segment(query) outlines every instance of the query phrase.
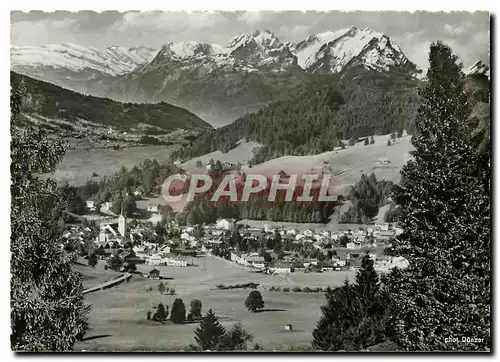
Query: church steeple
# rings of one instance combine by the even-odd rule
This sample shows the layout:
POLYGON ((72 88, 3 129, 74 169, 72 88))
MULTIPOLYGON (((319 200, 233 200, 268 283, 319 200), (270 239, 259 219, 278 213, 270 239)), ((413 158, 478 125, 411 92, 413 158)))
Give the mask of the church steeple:
POLYGON ((120 215, 118 219, 118 231, 123 238, 127 237, 126 236, 126 219, 124 215, 123 214, 123 200, 122 203, 120 215))

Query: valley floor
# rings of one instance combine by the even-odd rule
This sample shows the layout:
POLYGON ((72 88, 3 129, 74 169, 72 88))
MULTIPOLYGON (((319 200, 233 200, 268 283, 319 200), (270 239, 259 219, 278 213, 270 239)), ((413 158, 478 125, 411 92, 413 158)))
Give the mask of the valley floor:
MULTIPOLYGON (((170 322, 162 324, 146 320, 146 312, 154 311, 153 307, 161 302, 171 308, 174 298, 182 298, 188 312, 190 300, 197 298, 203 302, 203 314, 212 308, 224 326, 229 327, 240 320, 244 329, 254 335, 254 341, 248 344, 251 350, 256 342, 268 350, 289 350, 293 348, 310 349, 313 331, 321 314, 320 307, 325 301, 324 293, 284 292, 269 291, 266 287, 273 286, 334 286, 342 284, 345 279, 353 280, 355 272, 301 273, 293 273, 288 276, 268 275, 252 273, 245 268, 211 256, 193 258, 194 266, 184 267, 173 267, 159 266, 162 275, 174 279, 162 280, 168 287, 175 288, 176 295, 161 295, 158 291, 159 280, 148 280, 139 274, 134 274, 131 280, 109 289, 86 294, 85 301, 93 305, 90 320, 91 331, 83 342, 78 342, 75 346, 75 351, 87 350, 96 351, 158 351, 184 349, 190 344, 194 344, 194 330, 198 327, 197 323, 175 325, 170 322), (215 286, 219 284, 232 285, 251 282, 258 283, 266 305, 261 313, 251 313, 244 307, 244 301, 252 289, 219 290, 215 286), (285 324, 292 324, 294 331, 285 331, 285 324)), ((154 267, 146 265, 138 265, 138 272, 148 273, 154 267)))

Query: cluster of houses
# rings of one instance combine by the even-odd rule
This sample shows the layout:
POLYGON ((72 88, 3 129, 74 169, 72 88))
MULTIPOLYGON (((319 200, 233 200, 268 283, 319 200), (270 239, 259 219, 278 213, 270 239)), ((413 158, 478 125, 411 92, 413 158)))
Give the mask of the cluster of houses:
POLYGON ((187 256, 174 254, 170 246, 166 245, 159 247, 156 245, 151 245, 152 243, 143 243, 143 244, 134 246, 132 249, 135 252, 136 256, 145 262, 145 264, 157 266, 161 265, 166 266, 185 267, 189 265, 187 256))
MULTIPOLYGON (((242 253, 233 248, 230 253, 230 260, 240 265, 263 270, 267 273, 289 273, 297 271, 334 271, 359 268, 364 254, 361 249, 373 249, 387 244, 391 238, 400 234, 402 230, 387 223, 374 225, 367 228, 349 229, 333 232, 328 230, 316 231, 309 229, 301 231, 294 228, 287 228, 281 227, 273 228, 266 224, 263 229, 255 228, 239 228, 234 220, 221 219, 213 226, 205 226, 205 237, 200 240, 193 240, 192 227, 185 227, 182 235, 186 234, 184 241, 191 240, 193 247, 197 247, 203 252, 210 252, 214 246, 222 243, 221 234, 227 231, 237 231, 243 236, 256 239, 255 235, 263 232, 269 235, 279 233, 282 238, 292 239, 293 243, 308 244, 326 255, 330 249, 335 251, 330 259, 320 261, 315 258, 302 258, 294 256, 293 253, 285 253, 281 260, 276 260, 272 263, 266 263, 264 258, 256 252, 242 253), (343 247, 332 248, 332 245, 337 245, 342 237, 349 242, 343 247)), ((377 270, 384 272, 396 266, 402 268, 407 267, 407 261, 402 258, 395 258, 370 252, 370 256, 374 261, 374 265, 377 270)))
MULTIPOLYGON (((122 214, 116 219, 100 221, 98 232, 88 227, 75 226, 67 230, 64 236, 66 240, 81 243, 92 238, 96 248, 102 251, 100 255, 105 257, 118 252, 129 253, 121 259, 136 263, 143 263, 154 266, 185 267, 189 265, 191 252, 209 253, 219 244, 223 242, 224 233, 239 232, 242 237, 249 239, 265 235, 272 237, 277 233, 299 247, 308 245, 308 249, 328 256, 321 259, 304 257, 292 252, 286 252, 278 256, 271 251, 273 262, 267 262, 263 256, 256 252, 241 252, 234 247, 230 251, 230 260, 235 263, 268 273, 278 274, 302 271, 332 271, 359 268, 365 250, 372 250, 377 247, 386 245, 392 237, 396 236, 403 231, 389 224, 379 224, 363 228, 355 227, 339 231, 324 230, 316 231, 312 229, 300 230, 296 228, 275 227, 265 224, 263 228, 253 228, 243 225, 238 225, 234 219, 220 219, 213 225, 205 225, 203 237, 196 233, 197 228, 189 226, 180 227, 180 237, 177 241, 167 240, 159 245, 156 231, 143 225, 130 227, 122 214), (187 254, 173 249, 173 245, 181 243, 187 250, 187 254)), ((370 253, 376 269, 385 272, 396 266, 404 268, 407 264, 406 260, 370 253)))
POLYGON ((403 231, 396 227, 392 227, 387 223, 385 224, 378 224, 368 228, 348 229, 334 232, 327 230, 316 232, 312 229, 308 229, 301 232, 293 228, 288 229, 282 228, 271 228, 265 225, 265 232, 279 232, 282 237, 286 236, 294 238, 297 243, 309 243, 320 250, 322 244, 329 244, 339 242, 340 238, 344 236, 350 240, 346 244, 346 248, 351 249, 359 249, 369 247, 376 247, 378 243, 383 243, 389 241, 391 237, 398 235, 403 231))
POLYGON ((80 225, 72 225, 67 228, 63 235, 63 240, 61 247, 70 242, 75 245, 84 243, 89 240, 93 242, 97 254, 103 259, 108 257, 113 254, 117 254, 123 261, 136 264, 163 265, 169 266, 184 267, 189 265, 187 255, 182 255, 176 250, 172 250, 169 245, 160 245, 152 240, 157 239, 156 232, 143 226, 130 227, 127 223, 127 220, 121 213, 118 219, 108 219, 99 221, 98 231, 89 227, 84 227, 80 225))

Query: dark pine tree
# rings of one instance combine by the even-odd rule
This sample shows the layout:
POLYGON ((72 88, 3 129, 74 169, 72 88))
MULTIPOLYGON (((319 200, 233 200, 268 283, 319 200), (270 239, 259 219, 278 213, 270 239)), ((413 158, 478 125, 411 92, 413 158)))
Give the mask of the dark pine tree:
POLYGON ((218 344, 221 337, 225 334, 225 330, 223 326, 219 323, 217 318, 211 308, 207 313, 202 319, 199 326, 195 331, 195 339, 199 348, 203 350, 214 350, 218 344))
POLYGON ((153 319, 156 321, 162 322, 166 320, 168 316, 168 305, 166 309, 162 302, 160 303, 157 308, 157 312, 154 314, 153 319))
POLYGON ((173 303, 171 312, 171 316, 170 318, 172 322, 178 324, 183 323, 186 319, 186 311, 185 306, 181 298, 176 298, 173 303))
POLYGON ((362 303, 367 306, 375 302, 378 293, 380 288, 379 276, 378 275, 374 268, 374 262, 370 257, 367 252, 362 259, 361 267, 358 271, 356 275, 356 282, 355 287, 357 291, 359 297, 362 303))
POLYGON ((247 350, 247 342, 251 342, 253 339, 253 335, 244 330, 241 323, 237 323, 228 331, 221 337, 218 344, 216 348, 219 351, 243 351, 247 350))
POLYGON ((429 57, 430 67, 427 74, 428 81, 420 93, 421 102, 416 121, 416 134, 412 137, 413 159, 402 169, 402 181, 396 192, 396 200, 402 206, 398 221, 404 232, 395 239, 389 253, 405 257, 409 263, 408 269, 393 271, 388 278, 388 286, 394 308, 391 320, 395 330, 397 343, 409 350, 483 350, 490 347, 490 306, 491 300, 490 281, 490 174, 489 163, 481 160, 477 150, 471 140, 471 123, 469 119, 472 104, 464 89, 464 74, 450 48, 439 42, 431 45, 429 57), (461 336, 478 338, 479 342, 463 342, 461 336), (457 342, 445 342, 448 336, 459 336, 457 342))
POLYGON ((357 325, 362 316, 360 312, 362 307, 354 287, 346 280, 343 286, 339 287, 332 291, 330 289, 326 294, 327 304, 321 307, 322 316, 313 332, 313 348, 325 351, 336 351, 345 348, 345 332, 350 328, 357 325))

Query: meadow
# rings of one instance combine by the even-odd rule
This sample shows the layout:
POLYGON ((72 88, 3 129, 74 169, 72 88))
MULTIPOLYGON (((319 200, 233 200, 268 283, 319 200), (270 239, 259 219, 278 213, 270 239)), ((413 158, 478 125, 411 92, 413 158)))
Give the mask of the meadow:
POLYGON ((267 350, 309 349, 313 331, 321 314, 320 307, 325 301, 324 293, 282 292, 269 291, 268 286, 331 286, 340 285, 346 277, 352 280, 354 276, 352 272, 292 274, 288 277, 282 276, 251 273, 248 269, 223 260, 208 256, 200 258, 193 258, 194 266, 184 267, 156 267, 167 279, 162 281, 175 290, 175 295, 162 295, 157 289, 161 281, 144 278, 140 273, 146 273, 154 267, 146 265, 139 265, 137 274, 129 281, 109 289, 87 294, 84 299, 93 306, 90 318, 90 325, 92 329, 84 341, 76 343, 75 350, 107 351, 161 351, 185 349, 190 344, 195 344, 194 331, 197 327, 198 323, 173 324, 169 321, 163 324, 146 320, 146 314, 161 302, 171 308, 174 298, 182 298, 188 312, 190 300, 197 298, 203 302, 203 314, 211 308, 220 319, 221 324, 228 328, 239 320, 245 329, 254 335, 254 341, 249 344, 249 350, 257 343, 267 350), (252 289, 219 290, 216 286, 220 284, 231 285, 250 282, 258 283, 265 302, 264 310, 257 313, 251 313, 244 307, 244 301, 252 289), (285 331, 285 324, 292 324, 294 331, 285 331))
POLYGON ((168 161, 174 146, 143 146, 141 147, 132 147, 115 150, 111 148, 104 148, 68 150, 59 164, 52 178, 59 182, 68 181, 71 185, 79 186, 91 179, 99 179, 105 176, 110 176, 121 169, 122 166, 130 169, 134 166, 138 165, 147 159, 156 159, 160 164, 168 161))

